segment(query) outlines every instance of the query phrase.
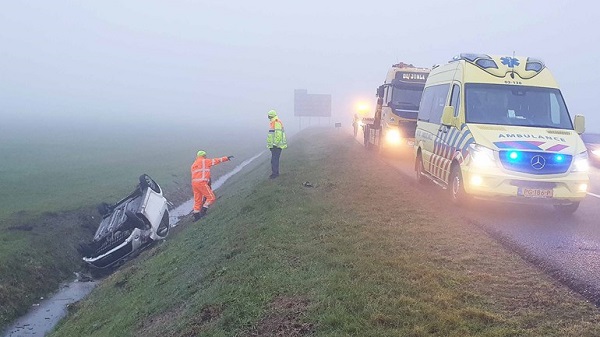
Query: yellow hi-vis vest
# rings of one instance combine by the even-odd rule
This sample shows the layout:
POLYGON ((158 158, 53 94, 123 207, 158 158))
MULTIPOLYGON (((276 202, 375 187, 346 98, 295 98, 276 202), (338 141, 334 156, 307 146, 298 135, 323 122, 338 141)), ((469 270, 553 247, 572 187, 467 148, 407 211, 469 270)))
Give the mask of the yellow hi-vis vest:
POLYGON ((274 117, 271 121, 269 131, 267 137, 267 147, 270 148, 277 147, 283 149, 287 148, 287 142, 284 129, 282 122, 277 118, 279 117, 274 117))

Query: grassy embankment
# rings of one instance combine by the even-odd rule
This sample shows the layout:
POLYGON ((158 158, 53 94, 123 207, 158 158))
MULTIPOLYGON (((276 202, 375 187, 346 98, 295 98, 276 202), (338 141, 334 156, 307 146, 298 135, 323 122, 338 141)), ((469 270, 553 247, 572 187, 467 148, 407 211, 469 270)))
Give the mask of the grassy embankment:
POLYGON ((446 199, 418 186, 355 144, 348 135, 326 131, 306 131, 295 138, 282 157, 282 175, 275 181, 265 179, 269 164, 265 161, 235 177, 218 192, 222 197, 205 219, 198 223, 182 223, 172 238, 148 251, 105 280, 89 297, 71 308, 68 319, 62 322, 52 336, 414 336, 600 336, 600 317, 598 309, 493 240, 446 205, 446 199), (307 181, 315 187, 303 186, 307 181))
MULTIPOLYGON (((115 202, 130 192, 136 185, 140 174, 147 173, 160 183, 170 200, 175 202, 190 198, 188 169, 201 142, 212 155, 234 154, 241 160, 263 149, 264 139, 249 141, 241 147, 235 138, 231 142, 208 140, 192 128, 173 132, 169 137, 155 138, 161 128, 138 125, 138 129, 113 130, 108 134, 101 129, 78 131, 55 127, 42 128, 25 132, 5 132, 0 135, 0 225, 0 329, 17 316, 23 314, 41 297, 55 290, 60 282, 73 277, 73 271, 81 269, 81 260, 76 250, 78 242, 91 239, 100 221, 95 206, 102 201, 115 202)), ((235 162, 214 168, 217 175, 234 167, 235 162)))

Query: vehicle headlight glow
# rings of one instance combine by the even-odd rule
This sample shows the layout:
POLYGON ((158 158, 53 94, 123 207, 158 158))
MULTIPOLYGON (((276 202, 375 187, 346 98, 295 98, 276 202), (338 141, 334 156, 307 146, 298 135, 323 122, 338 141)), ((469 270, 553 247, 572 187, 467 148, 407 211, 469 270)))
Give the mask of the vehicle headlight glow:
POLYGON ((587 192, 588 185, 586 184, 580 184, 579 187, 579 191, 582 192, 587 192))
POLYGON ((588 156, 587 152, 582 152, 582 153, 575 155, 573 159, 572 172, 585 172, 589 171, 589 167, 588 156))
POLYGON ((475 186, 479 186, 482 185, 483 181, 482 177, 478 175, 475 175, 471 177, 471 185, 475 186))
POLYGON ((390 144, 396 145, 401 143, 401 138, 400 131, 396 129, 391 129, 386 132, 386 141, 390 144))
POLYGON ((600 157, 600 149, 595 149, 590 152, 595 156, 596 156, 600 157))
MULTIPOLYGON (((475 144, 471 144, 469 147, 469 151, 473 164, 478 167, 483 168, 488 167, 492 167, 496 166, 496 160, 494 155, 494 151, 488 148, 475 144)), ((515 161, 519 156, 519 152, 513 151, 509 154, 509 158, 515 157, 515 161)))

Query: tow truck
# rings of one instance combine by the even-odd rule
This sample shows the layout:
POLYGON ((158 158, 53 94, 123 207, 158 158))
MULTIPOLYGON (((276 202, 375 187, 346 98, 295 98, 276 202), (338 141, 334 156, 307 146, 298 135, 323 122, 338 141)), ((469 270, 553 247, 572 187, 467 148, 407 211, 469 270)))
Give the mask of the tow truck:
POLYGON ((363 123, 364 145, 367 149, 377 149, 381 152, 387 149, 391 151, 399 151, 404 147, 414 147, 414 141, 417 117, 422 92, 430 70, 431 69, 418 67, 401 62, 393 65, 388 72, 384 83, 378 87, 376 92, 377 102, 374 117, 361 119, 363 123))

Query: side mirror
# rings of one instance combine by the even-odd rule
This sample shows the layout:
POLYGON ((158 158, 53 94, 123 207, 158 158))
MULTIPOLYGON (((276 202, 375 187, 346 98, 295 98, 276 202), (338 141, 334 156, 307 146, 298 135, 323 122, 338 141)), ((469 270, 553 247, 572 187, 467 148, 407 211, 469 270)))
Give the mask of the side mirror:
POLYGON ((377 88, 376 96, 379 97, 383 97, 384 93, 384 85, 382 85, 377 88))
POLYGON ((443 110, 443 112, 441 120, 441 124, 446 126, 450 126, 453 125, 454 117, 454 107, 452 106, 445 106, 443 110))
POLYGON ((574 127, 575 131, 579 134, 581 134, 585 132, 585 117, 582 115, 575 115, 574 120, 574 127))

